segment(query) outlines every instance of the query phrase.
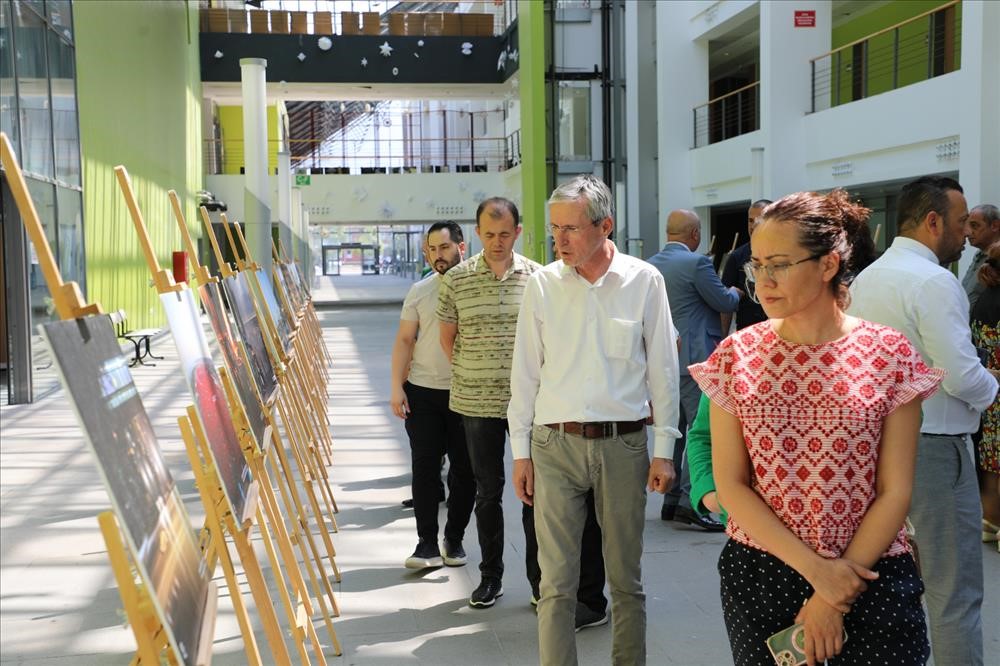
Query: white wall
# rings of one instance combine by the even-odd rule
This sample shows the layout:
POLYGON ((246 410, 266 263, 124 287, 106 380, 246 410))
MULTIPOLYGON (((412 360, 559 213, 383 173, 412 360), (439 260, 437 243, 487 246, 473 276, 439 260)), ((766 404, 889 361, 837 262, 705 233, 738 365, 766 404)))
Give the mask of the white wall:
MULTIPOLYGON (((311 185, 301 187, 302 201, 309 212, 309 218, 312 224, 343 223, 421 223, 442 220, 471 221, 480 201, 491 196, 507 196, 520 205, 519 168, 503 172, 435 174, 311 175, 311 185)), ((208 175, 205 187, 229 206, 228 217, 233 220, 242 220, 244 177, 237 175, 208 175)), ((275 176, 270 176, 272 221, 277 221, 277 185, 275 176)))

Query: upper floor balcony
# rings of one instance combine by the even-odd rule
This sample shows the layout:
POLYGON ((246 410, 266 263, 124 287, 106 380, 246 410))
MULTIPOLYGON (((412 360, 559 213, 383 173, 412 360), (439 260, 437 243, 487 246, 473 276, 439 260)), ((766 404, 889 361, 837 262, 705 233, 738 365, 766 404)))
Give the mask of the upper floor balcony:
POLYGON ((267 82, 310 83, 492 84, 505 82, 517 71, 519 60, 517 37, 516 4, 513 0, 462 2, 443 0, 432 2, 395 2, 391 0, 259 0, 260 8, 247 9, 245 3, 232 0, 201 0, 200 61, 203 82, 239 82, 241 75, 239 61, 244 58, 261 58, 267 61, 266 78, 267 82))
POLYGON ((315 0, 304 2, 300 0, 260 0, 248 4, 223 0, 201 0, 201 32, 226 33, 335 36, 340 35, 446 36, 493 36, 503 34, 517 16, 516 0, 479 0, 475 1, 441 0, 430 2, 402 2, 382 0, 315 0))
POLYGON ((812 94, 812 111, 816 112, 894 90, 961 69, 962 5, 960 0, 953 0, 912 18, 889 26, 846 44, 811 60, 812 94))

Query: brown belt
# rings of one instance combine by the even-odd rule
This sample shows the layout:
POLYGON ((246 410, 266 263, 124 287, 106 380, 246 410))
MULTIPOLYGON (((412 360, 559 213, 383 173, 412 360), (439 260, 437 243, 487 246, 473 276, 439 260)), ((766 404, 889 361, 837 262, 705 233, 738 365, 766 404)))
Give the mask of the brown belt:
POLYGON ((545 424, 549 428, 588 439, 610 438, 620 435, 636 432, 643 429, 646 424, 644 418, 636 421, 604 422, 572 422, 545 424))

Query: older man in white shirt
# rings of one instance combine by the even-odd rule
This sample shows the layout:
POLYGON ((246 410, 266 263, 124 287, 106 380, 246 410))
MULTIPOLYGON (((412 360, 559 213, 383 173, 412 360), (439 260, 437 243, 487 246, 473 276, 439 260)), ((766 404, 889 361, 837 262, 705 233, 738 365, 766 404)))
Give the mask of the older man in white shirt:
POLYGON ((613 641, 612 664, 645 664, 645 597, 642 590, 640 560, 642 552, 646 489, 666 492, 675 477, 672 460, 678 413, 678 361, 663 276, 647 262, 619 253, 608 239, 614 225, 610 190, 601 180, 582 175, 557 188, 549 199, 551 227, 560 260, 533 274, 525 289, 515 337, 508 416, 514 461, 513 482, 519 499, 535 506, 535 521, 542 581, 538 607, 540 662, 547 665, 576 664, 574 628, 581 536, 587 511, 584 499, 592 488, 602 531, 607 574, 612 600, 613 641), (654 417, 654 453, 650 462, 645 427, 651 404, 654 417))
POLYGON ((924 402, 910 517, 915 527, 928 609, 934 663, 976 665, 983 663, 981 608, 983 597, 982 547, 979 541, 981 512, 975 471, 968 436, 977 430, 981 412, 993 402, 998 388, 996 377, 983 367, 972 344, 968 321, 969 301, 957 278, 943 266, 959 259, 964 246, 967 206, 960 184, 947 177, 924 177, 905 186, 898 199, 898 236, 888 250, 857 277, 851 288, 850 314, 898 329, 919 351, 928 365, 947 370, 941 390, 924 402))

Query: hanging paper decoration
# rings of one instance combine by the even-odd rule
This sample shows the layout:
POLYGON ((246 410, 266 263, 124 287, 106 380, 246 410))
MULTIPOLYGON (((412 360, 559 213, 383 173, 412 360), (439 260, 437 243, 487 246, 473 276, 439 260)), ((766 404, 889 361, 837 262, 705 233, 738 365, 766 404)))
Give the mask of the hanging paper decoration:
MULTIPOLYGON (((392 73, 394 77, 399 75, 399 71, 398 67, 393 67, 392 69, 392 73)), ((385 119, 388 120, 388 119, 389 118, 385 119)))
POLYGON ((322 36, 317 41, 317 45, 319 49, 323 51, 327 51, 331 49, 332 45, 332 40, 326 36, 322 36))
POLYGON ((297 56, 297 59, 301 62, 302 62, 306 59, 306 55, 304 53, 300 52, 299 52, 297 56))
POLYGON ((214 53, 214 57, 217 59, 221 59, 224 55, 222 51, 218 50, 214 53))
POLYGON ((506 63, 507 57, 507 51, 501 51, 498 59, 497 66, 497 71, 505 70, 506 63))
POLYGON ((467 42, 463 42, 461 46, 461 50, 462 54, 468 56, 472 54, 473 43, 467 42))
POLYGON ((380 52, 383 57, 390 57, 392 53, 393 49, 386 40, 379 47, 380 52))
POLYGON ((366 68, 368 66, 368 62, 367 58, 363 57, 360 62, 361 66, 366 68))

